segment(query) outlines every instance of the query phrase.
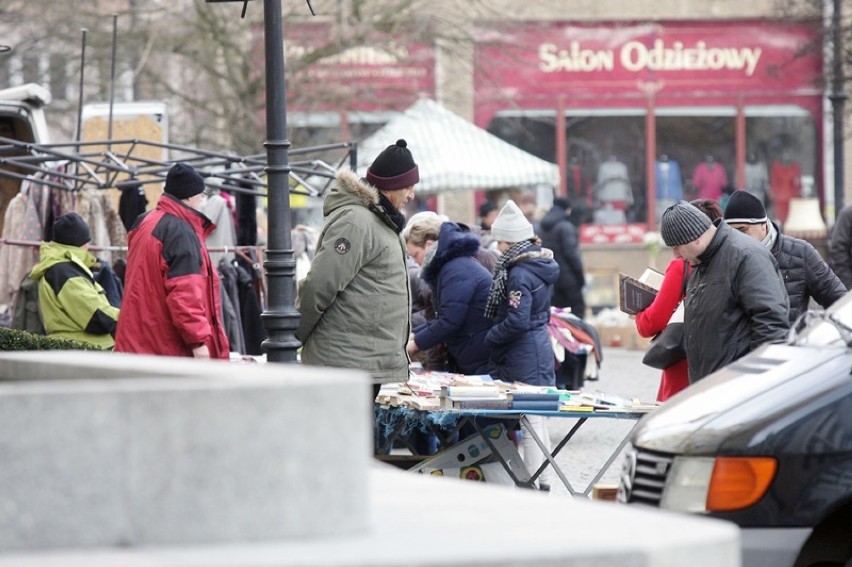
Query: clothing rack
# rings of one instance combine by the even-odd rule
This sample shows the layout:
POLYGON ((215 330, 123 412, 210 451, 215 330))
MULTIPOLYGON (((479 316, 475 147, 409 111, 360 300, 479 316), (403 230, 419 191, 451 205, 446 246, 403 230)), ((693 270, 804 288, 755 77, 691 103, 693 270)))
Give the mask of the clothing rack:
MULTIPOLYGON (((265 154, 241 156, 228 152, 215 152, 182 145, 155 142, 137 139, 125 139, 36 144, 0 136, 0 176, 24 180, 36 174, 49 175, 51 179, 39 179, 41 183, 57 189, 79 191, 87 187, 121 189, 144 184, 164 182, 173 161, 184 161, 197 169, 210 187, 236 192, 266 196, 267 188, 264 173, 267 164, 265 154), (172 156, 181 156, 177 159, 155 160, 144 156, 152 147, 167 152, 172 156)), ((348 161, 349 168, 356 169, 357 157, 357 142, 342 142, 288 150, 288 156, 298 158, 290 161, 291 193, 312 196, 322 196, 329 187, 337 172, 348 161), (340 152, 339 158, 329 163, 315 156, 319 154, 326 155, 340 152)))
MULTIPOLYGON (((252 251, 261 252, 265 250, 265 246, 255 245, 243 245, 241 246, 219 246, 206 248, 210 252, 235 252, 239 254, 244 254, 248 251, 252 251)), ((10 239, 0 238, 0 245, 39 247, 43 241, 37 241, 10 239)), ((128 246, 92 246, 88 249, 92 251, 115 251, 124 252, 128 251, 128 246)), ((241 256, 248 261, 249 256, 241 256)))

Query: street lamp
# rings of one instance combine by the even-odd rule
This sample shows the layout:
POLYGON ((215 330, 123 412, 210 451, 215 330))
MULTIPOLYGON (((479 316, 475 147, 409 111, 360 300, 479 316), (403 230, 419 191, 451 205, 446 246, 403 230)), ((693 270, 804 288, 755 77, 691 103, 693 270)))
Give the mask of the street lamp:
MULTIPOLYGON (((268 237, 266 256, 264 263, 268 286, 267 308, 260 316, 269 337, 261 344, 270 362, 295 362, 297 349, 301 346, 295 335, 299 321, 299 314, 295 307, 295 274, 296 264, 292 247, 289 193, 289 176, 291 169, 288 162, 289 142, 286 119, 286 99, 281 0, 264 0, 264 33, 266 88, 266 129, 267 139, 263 144, 267 151, 267 163, 265 170, 267 175, 268 237)), ((242 2, 244 18, 249 0, 206 0, 206 2, 242 2)))
POLYGON ((843 53, 841 19, 841 0, 833 0, 833 7, 831 23, 832 60, 832 92, 828 97, 832 104, 833 118, 834 184, 835 220, 844 206, 844 104, 848 97, 844 90, 843 53))

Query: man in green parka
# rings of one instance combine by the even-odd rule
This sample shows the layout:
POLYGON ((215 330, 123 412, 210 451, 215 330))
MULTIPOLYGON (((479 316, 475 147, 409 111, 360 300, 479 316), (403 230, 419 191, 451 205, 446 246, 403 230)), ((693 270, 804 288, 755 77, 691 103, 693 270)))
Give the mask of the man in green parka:
POLYGON ((410 331, 410 295, 405 246, 400 234, 406 223, 401 208, 414 197, 414 185, 419 182, 419 171, 405 140, 399 140, 379 154, 368 169, 365 179, 360 179, 353 171, 343 170, 337 174, 337 184, 324 200, 325 223, 318 240, 317 250, 308 275, 300 282, 297 306, 302 318, 296 336, 303 344, 301 359, 304 364, 363 369, 372 375, 375 394, 381 383, 407 381, 409 360, 405 349, 410 331))
POLYGON ((53 242, 41 242, 40 260, 29 276, 38 283, 39 303, 45 330, 48 336, 70 339, 91 344, 104 349, 111 349, 114 344, 114 335, 120 310, 110 304, 101 285, 95 281, 91 268, 98 261, 88 250, 91 237, 88 226, 78 214, 73 212, 58 217, 54 224, 53 242))

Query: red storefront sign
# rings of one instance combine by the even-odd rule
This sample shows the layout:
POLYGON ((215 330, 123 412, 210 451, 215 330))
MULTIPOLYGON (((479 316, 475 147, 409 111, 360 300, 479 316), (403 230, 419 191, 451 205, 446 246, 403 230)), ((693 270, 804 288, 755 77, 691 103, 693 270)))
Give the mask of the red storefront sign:
POLYGON ((491 24, 476 31, 475 80, 477 102, 477 124, 485 124, 498 108, 554 108, 557 97, 563 97, 566 107, 642 106, 652 92, 661 106, 731 104, 733 96, 745 96, 756 103, 776 103, 780 97, 821 95, 822 52, 819 25, 803 22, 762 21, 615 23, 598 25, 551 22, 518 24, 491 24))
POLYGON ((630 244, 643 243, 647 230, 647 226, 642 223, 626 223, 628 224, 604 225, 584 224, 580 225, 580 244, 630 244))
POLYGON ((377 36, 364 41, 341 52, 330 51, 328 55, 321 55, 331 42, 333 27, 326 23, 300 23, 286 30, 285 57, 287 68, 288 109, 295 111, 385 111, 406 109, 421 96, 435 97, 435 51, 433 45, 377 36))

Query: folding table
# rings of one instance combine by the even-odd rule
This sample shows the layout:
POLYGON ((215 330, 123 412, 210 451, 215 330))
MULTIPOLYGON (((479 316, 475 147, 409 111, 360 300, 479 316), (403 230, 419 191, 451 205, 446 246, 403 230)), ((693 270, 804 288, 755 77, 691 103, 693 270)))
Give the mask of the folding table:
POLYGON ((471 425, 490 447, 493 457, 499 462, 517 486, 531 488, 535 486, 535 482, 549 464, 572 496, 581 495, 588 498, 594 486, 610 467, 627 443, 639 420, 649 412, 623 409, 584 411, 529 411, 507 410, 443 410, 421 411, 403 407, 390 407, 376 406, 377 421, 384 436, 383 442, 379 446, 378 454, 387 452, 395 440, 401 440, 414 455, 416 450, 404 439, 406 435, 416 429, 434 432, 442 449, 451 448, 457 441, 457 434, 465 424, 471 425), (585 488, 578 490, 574 488, 554 459, 574 436, 580 428, 589 423, 601 419, 620 419, 637 421, 624 436, 585 488), (506 457, 489 436, 483 434, 483 428, 496 420, 503 423, 508 431, 523 423, 546 459, 537 470, 527 475, 519 474, 510 466, 506 457), (548 451, 540 438, 529 426, 527 415, 537 415, 549 418, 567 418, 578 420, 555 446, 552 451, 548 451))

